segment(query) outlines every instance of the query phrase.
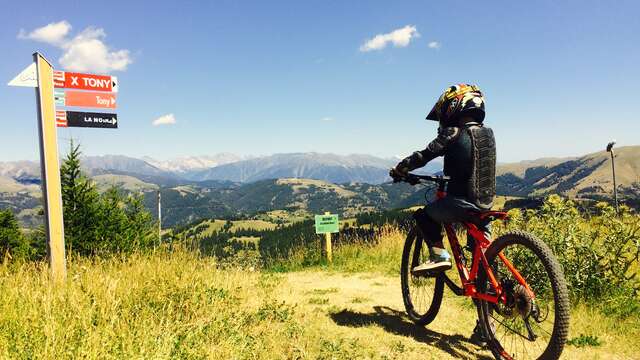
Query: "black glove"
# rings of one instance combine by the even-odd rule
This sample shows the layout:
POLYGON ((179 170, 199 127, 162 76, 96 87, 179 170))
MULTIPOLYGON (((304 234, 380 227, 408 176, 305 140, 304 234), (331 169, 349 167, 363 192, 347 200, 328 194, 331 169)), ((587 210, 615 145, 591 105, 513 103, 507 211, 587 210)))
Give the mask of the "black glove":
POLYGON ((403 163, 399 163, 396 167, 390 169, 389 174, 390 177, 397 181, 398 180, 403 178, 407 176, 409 170, 403 163))

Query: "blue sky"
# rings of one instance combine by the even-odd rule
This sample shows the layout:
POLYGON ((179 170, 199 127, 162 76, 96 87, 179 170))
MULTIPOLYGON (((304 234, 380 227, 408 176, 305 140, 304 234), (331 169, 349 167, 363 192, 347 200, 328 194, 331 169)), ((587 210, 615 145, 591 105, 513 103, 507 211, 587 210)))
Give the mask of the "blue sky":
MULTIPOLYGON (((570 156, 601 150, 612 137, 621 145, 640 145, 640 120, 637 114, 640 54, 639 1, 448 2, 360 1, 117 1, 35 1, 5 2, 0 18, 0 77, 6 83, 30 63, 33 51, 42 51, 58 69, 83 67, 119 76, 118 130, 69 128, 58 130, 62 144, 72 137, 79 139, 87 155, 116 154, 162 158, 229 152, 252 155, 293 152, 367 153, 382 156, 405 155, 424 146, 435 134, 436 124, 423 119, 444 87, 457 82, 477 83, 486 93, 487 123, 496 132, 499 161, 513 161, 550 156, 570 156), (153 126, 153 120, 172 113, 175 123, 153 126), (59 24, 52 34, 33 31, 49 24, 59 24), (105 52, 82 53, 82 46, 89 44, 105 52), (380 34, 372 49, 364 44, 380 34)), ((37 159, 35 98, 32 89, 0 86, 2 140, 0 160, 37 159)))

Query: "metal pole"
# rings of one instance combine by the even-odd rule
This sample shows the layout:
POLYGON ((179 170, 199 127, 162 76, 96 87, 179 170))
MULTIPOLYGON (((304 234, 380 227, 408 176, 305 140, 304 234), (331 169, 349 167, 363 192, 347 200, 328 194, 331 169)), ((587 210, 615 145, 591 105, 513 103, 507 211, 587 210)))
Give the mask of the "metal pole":
POLYGON ((161 243, 161 239, 162 221, 161 202, 161 193, 159 189, 157 193, 158 211, 158 247, 161 243))
POLYGON ((611 153, 612 167, 614 194, 614 200, 616 212, 618 215, 619 211, 618 199, 617 190, 616 178, 615 169, 615 158, 614 151, 612 148, 610 152, 611 153))

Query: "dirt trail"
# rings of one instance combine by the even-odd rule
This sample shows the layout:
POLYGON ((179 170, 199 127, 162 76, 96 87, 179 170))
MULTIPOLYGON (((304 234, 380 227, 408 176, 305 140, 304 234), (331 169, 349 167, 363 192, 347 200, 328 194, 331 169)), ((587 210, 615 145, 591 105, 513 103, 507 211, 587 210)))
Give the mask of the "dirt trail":
MULTIPOLYGON (((277 298, 295 306, 300 320, 307 331, 349 343, 358 344, 352 348, 367 349, 364 356, 360 353, 358 357, 388 359, 444 359, 451 358, 474 359, 492 359, 491 353, 469 342, 476 319, 476 312, 469 299, 454 297, 446 289, 442 306, 437 318, 426 328, 416 326, 405 316, 399 282, 399 278, 368 274, 351 274, 310 271, 283 274, 274 294, 277 298)), ((606 337, 607 345, 597 348, 584 348, 566 347, 562 357, 569 359, 628 359, 636 356, 612 354, 620 350, 613 345, 619 341, 606 337)), ((352 358, 347 350, 346 355, 332 357, 336 359, 352 358)))
POLYGON ((299 313, 303 313, 305 324, 315 331, 334 334, 345 339, 356 339, 360 345, 369 347, 374 357, 405 359, 417 358, 424 359, 466 358, 468 359, 491 358, 490 353, 469 342, 468 337, 471 333, 475 324, 475 310, 457 299, 444 299, 442 308, 437 318, 427 329, 415 326, 404 314, 404 308, 398 278, 364 274, 350 274, 315 272, 298 272, 285 275, 284 280, 277 289, 277 296, 288 303, 296 304, 299 313))

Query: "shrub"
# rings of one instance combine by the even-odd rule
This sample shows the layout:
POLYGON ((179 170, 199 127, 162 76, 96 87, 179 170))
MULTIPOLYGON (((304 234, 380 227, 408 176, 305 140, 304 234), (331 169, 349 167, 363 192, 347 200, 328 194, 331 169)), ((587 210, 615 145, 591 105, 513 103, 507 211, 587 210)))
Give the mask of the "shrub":
POLYGON ((533 233, 548 244, 562 265, 570 293, 573 302, 586 301, 603 303, 607 312, 623 315, 630 313, 625 309, 636 309, 640 307, 638 296, 640 285, 638 277, 640 253, 640 216, 623 207, 621 213, 617 216, 614 209, 606 203, 597 203, 595 214, 590 215, 579 212, 574 202, 553 194, 547 198, 540 209, 522 211, 515 209, 509 211, 510 219, 506 224, 496 223, 495 236, 506 231, 519 229, 533 233), (626 307, 618 307, 621 301, 625 303, 626 307))
POLYGON ((36 240, 38 239, 37 232, 27 235, 23 234, 20 229, 16 217, 9 209, 0 211, 0 263, 9 260, 29 260, 41 257, 44 253, 44 248, 41 246, 36 246, 36 240))

